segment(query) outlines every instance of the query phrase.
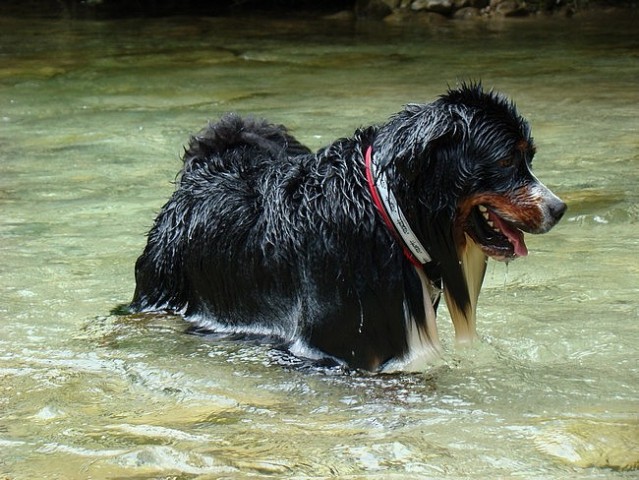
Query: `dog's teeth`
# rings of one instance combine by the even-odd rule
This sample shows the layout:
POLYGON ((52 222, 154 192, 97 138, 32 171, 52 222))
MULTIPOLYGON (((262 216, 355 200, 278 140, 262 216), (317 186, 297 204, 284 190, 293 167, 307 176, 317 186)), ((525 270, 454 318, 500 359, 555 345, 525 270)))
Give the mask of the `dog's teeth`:
POLYGON ((494 228, 494 224, 493 222, 489 220, 488 222, 487 220, 488 225, 494 229, 495 227, 494 228))
POLYGON ((487 212, 487 207, 486 207, 483 205, 479 205, 478 207, 480 211, 480 212, 485 213, 487 212))
POLYGON ((489 220, 489 215, 486 211, 486 213, 483 213, 484 218, 491 223, 489 220))

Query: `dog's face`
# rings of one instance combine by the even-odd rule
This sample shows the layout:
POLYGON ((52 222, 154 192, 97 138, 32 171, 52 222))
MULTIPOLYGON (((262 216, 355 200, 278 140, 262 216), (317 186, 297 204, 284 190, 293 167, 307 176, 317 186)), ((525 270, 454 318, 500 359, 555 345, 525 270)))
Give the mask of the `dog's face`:
POLYGON ((463 231, 480 247, 484 254, 494 259, 506 261, 527 255, 528 251, 524 239, 524 232, 536 234, 547 232, 559 221, 566 209, 566 205, 534 176, 531 170, 531 165, 535 150, 532 140, 528 135, 524 137, 516 132, 509 131, 506 124, 497 125, 502 130, 493 136, 495 143, 488 141, 476 152, 474 173, 468 194, 462 197, 458 204, 455 227, 459 231, 463 231))

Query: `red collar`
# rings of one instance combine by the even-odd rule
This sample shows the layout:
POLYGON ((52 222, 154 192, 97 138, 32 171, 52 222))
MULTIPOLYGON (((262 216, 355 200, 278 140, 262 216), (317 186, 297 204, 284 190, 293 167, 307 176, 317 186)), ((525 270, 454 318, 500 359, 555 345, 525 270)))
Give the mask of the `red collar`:
POLYGON ((423 265, 410 250, 403 237, 398 230, 395 224, 390 217, 388 212, 382 201, 374 178, 373 179, 372 162, 372 145, 366 148, 365 157, 365 167, 367 182, 374 204, 384 221, 387 227, 400 242, 405 256, 413 265, 420 267, 423 265))

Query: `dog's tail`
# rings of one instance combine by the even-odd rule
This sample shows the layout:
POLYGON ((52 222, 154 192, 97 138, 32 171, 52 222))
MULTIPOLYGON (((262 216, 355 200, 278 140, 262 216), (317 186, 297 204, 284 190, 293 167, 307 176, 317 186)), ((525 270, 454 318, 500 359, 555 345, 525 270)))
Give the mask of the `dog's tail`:
POLYGON ((195 170, 215 160, 239 156, 244 162, 249 162, 253 159, 261 159, 268 158, 272 160, 312 153, 309 149, 292 136, 284 126, 269 123, 264 120, 249 117, 245 119, 234 113, 229 113, 222 117, 218 122, 210 124, 198 134, 192 137, 183 157, 184 166, 183 173, 195 170))

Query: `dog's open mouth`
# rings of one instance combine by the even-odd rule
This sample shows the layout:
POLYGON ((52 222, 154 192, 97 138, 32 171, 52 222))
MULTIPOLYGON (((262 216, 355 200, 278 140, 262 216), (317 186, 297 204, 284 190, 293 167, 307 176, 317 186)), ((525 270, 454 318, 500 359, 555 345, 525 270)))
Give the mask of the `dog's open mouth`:
POLYGON ((524 239, 524 233, 512 223, 502 217, 493 209, 486 205, 481 204, 474 207, 469 215, 467 231, 470 235, 480 246, 486 255, 498 260, 509 260, 518 257, 526 256, 528 252, 524 239))

